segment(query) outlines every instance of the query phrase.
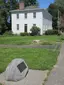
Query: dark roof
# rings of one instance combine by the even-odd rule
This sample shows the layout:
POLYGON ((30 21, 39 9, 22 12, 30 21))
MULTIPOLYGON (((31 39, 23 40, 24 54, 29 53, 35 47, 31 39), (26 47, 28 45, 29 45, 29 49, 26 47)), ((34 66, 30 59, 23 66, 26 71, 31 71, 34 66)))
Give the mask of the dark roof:
POLYGON ((30 9, 18 10, 20 9, 14 10, 9 11, 13 13, 16 12, 26 12, 30 11, 28 12, 33 11, 43 11, 45 9, 36 8, 32 8, 34 9, 30 9))
POLYGON ((47 18, 51 17, 52 19, 52 15, 46 10, 48 9, 36 8, 29 8, 31 9, 27 8, 29 9, 25 8, 27 9, 21 10, 17 9, 19 10, 12 10, 9 12, 14 13, 23 13, 28 12, 26 13, 31 12, 43 12, 43 16, 46 18, 47 18))

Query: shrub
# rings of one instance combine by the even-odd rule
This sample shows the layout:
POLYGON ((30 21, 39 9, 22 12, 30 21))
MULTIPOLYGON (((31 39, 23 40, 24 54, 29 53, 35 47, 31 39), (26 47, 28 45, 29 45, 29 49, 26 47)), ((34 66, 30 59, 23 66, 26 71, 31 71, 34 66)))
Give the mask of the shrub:
POLYGON ((45 33, 45 35, 60 35, 60 31, 59 33, 58 30, 47 30, 45 33))
POLYGON ((64 27, 60 27, 60 29, 63 33, 64 31, 64 27))
POLYGON ((22 33, 19 34, 22 36, 29 36, 30 34, 26 32, 22 33))
POLYGON ((62 39, 64 42, 64 35, 62 35, 61 37, 61 41, 62 39))
POLYGON ((11 31, 6 31, 3 35, 7 36, 8 35, 13 35, 11 31))
POLYGON ((36 26, 34 26, 29 30, 31 31, 31 35, 34 35, 32 36, 36 35, 40 35, 40 28, 36 26))

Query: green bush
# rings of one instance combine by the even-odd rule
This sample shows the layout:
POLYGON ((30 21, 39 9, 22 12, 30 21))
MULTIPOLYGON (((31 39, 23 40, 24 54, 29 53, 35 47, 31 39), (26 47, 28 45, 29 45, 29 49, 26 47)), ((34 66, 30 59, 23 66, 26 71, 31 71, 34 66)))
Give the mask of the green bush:
POLYGON ((40 28, 36 26, 34 26, 29 30, 31 31, 31 35, 34 35, 32 36, 36 35, 40 35, 40 28))
POLYGON ((45 35, 60 35, 60 31, 59 33, 58 30, 47 30, 45 33, 45 35))
POLYGON ((19 34, 22 36, 29 36, 30 34, 26 32, 22 33, 19 34))
POLYGON ((3 35, 7 36, 8 35, 13 35, 11 31, 6 31, 3 35))
POLYGON ((62 39, 64 42, 64 35, 62 35, 61 37, 61 41, 62 39))
POLYGON ((64 31, 64 27, 60 27, 60 29, 63 33, 64 31))

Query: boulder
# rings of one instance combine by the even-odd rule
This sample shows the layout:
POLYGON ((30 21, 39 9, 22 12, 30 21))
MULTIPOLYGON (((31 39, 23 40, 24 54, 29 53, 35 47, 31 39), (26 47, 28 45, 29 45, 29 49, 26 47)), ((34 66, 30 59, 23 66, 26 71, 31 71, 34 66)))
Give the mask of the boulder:
POLYGON ((5 79, 8 81, 17 81, 21 80, 26 77, 26 76, 28 72, 28 70, 29 70, 27 65, 23 59, 16 59, 12 60, 12 61, 8 66, 6 69, 5 74, 5 79))
POLYGON ((33 40, 33 43, 36 43, 38 44, 42 41, 38 40, 33 40))

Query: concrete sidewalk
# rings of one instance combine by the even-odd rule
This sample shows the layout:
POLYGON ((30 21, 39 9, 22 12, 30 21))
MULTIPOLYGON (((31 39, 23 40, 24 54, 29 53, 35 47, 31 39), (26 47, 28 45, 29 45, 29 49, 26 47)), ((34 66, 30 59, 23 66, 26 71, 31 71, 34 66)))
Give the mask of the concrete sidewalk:
POLYGON ((64 44, 62 44, 62 45, 59 57, 58 56, 58 61, 56 66, 54 66, 54 68, 51 72, 48 78, 47 82, 45 82, 45 85, 64 85, 64 44))
POLYGON ((4 73, 0 74, 0 83, 2 83, 4 85, 42 85, 44 81, 47 76, 48 71, 44 71, 36 70, 29 70, 27 77, 22 80, 17 82, 7 81, 5 79, 5 74, 4 73))

